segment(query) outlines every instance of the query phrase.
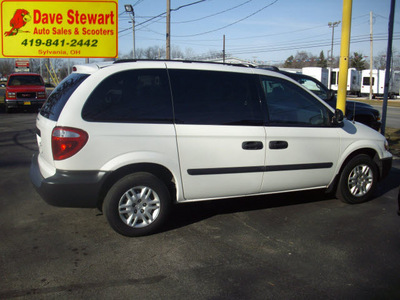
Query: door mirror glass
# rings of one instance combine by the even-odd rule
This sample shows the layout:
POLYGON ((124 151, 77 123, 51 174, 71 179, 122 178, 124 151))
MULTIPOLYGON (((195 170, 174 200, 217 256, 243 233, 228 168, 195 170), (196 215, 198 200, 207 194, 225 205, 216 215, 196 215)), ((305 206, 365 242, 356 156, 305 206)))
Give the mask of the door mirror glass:
POLYGON ((334 100, 335 96, 335 91, 331 90, 330 89, 327 93, 327 100, 334 100))
POLYGON ((332 124, 336 126, 339 125, 341 125, 343 122, 344 116, 343 112, 339 109, 337 109, 336 108, 335 113, 332 119, 332 124))

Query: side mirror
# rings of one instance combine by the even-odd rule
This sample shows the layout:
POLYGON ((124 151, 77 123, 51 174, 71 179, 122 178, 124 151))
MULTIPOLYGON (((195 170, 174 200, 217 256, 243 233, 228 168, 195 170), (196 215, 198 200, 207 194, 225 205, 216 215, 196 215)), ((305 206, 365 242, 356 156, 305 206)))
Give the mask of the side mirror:
POLYGON ((327 96, 328 100, 332 100, 335 99, 335 91, 334 91, 330 89, 331 90, 328 90, 327 96))
POLYGON ((332 124, 336 126, 341 125, 343 122, 344 116, 343 112, 339 109, 336 109, 335 112, 334 116, 332 118, 332 124))

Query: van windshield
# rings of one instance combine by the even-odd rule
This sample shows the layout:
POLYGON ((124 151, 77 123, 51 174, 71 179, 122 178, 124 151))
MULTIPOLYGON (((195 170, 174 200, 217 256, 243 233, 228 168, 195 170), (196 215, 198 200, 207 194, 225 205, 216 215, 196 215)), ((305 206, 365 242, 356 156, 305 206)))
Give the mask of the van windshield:
POLYGON ((73 73, 65 78, 53 91, 44 104, 40 111, 41 115, 53 121, 57 121, 62 110, 69 98, 79 85, 90 75, 87 74, 73 73))

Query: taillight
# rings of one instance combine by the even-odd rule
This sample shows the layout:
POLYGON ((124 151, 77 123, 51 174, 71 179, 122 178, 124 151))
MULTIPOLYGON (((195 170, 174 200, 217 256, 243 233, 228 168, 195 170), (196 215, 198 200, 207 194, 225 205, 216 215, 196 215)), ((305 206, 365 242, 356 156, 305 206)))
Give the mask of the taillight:
POLYGON ((67 127, 54 127, 52 134, 52 148, 53 156, 54 160, 62 160, 71 157, 81 150, 84 146, 88 140, 88 134, 84 131, 80 129, 67 127))

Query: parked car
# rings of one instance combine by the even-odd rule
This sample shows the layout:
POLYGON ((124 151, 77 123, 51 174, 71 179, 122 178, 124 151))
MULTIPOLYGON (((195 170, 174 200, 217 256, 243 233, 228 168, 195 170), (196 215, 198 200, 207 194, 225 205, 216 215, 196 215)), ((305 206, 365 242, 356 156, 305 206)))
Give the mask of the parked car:
MULTIPOLYGON (((378 110, 374 108, 370 105, 365 103, 353 101, 346 101, 346 111, 345 113, 348 120, 353 120, 364 124, 378 131, 381 126, 380 118, 380 114, 378 110)), ((314 93, 323 100, 328 103, 331 107, 335 108, 337 100, 334 91, 330 90, 318 80, 310 76, 302 74, 286 72, 287 71, 278 71, 281 73, 293 79, 301 84, 314 93)))
POLYGON ((31 73, 15 73, 9 75, 6 86, 5 99, 5 106, 6 112, 10 112, 15 109, 22 108, 40 108, 43 104, 47 98, 46 91, 43 79, 39 74, 31 73))
POLYGON ((161 229, 173 204, 179 203, 292 191, 324 188, 328 191, 336 191, 337 197, 348 203, 360 203, 368 200, 373 196, 377 183, 389 173, 392 161, 387 142, 383 136, 365 125, 344 120, 341 111, 333 109, 313 93, 278 72, 219 64, 171 61, 126 61, 114 63, 74 66, 74 71, 55 88, 38 115, 36 128, 39 152, 33 157, 30 174, 31 180, 42 198, 51 205, 73 207, 98 207, 102 209, 111 227, 120 234, 131 236, 150 234, 161 229))

